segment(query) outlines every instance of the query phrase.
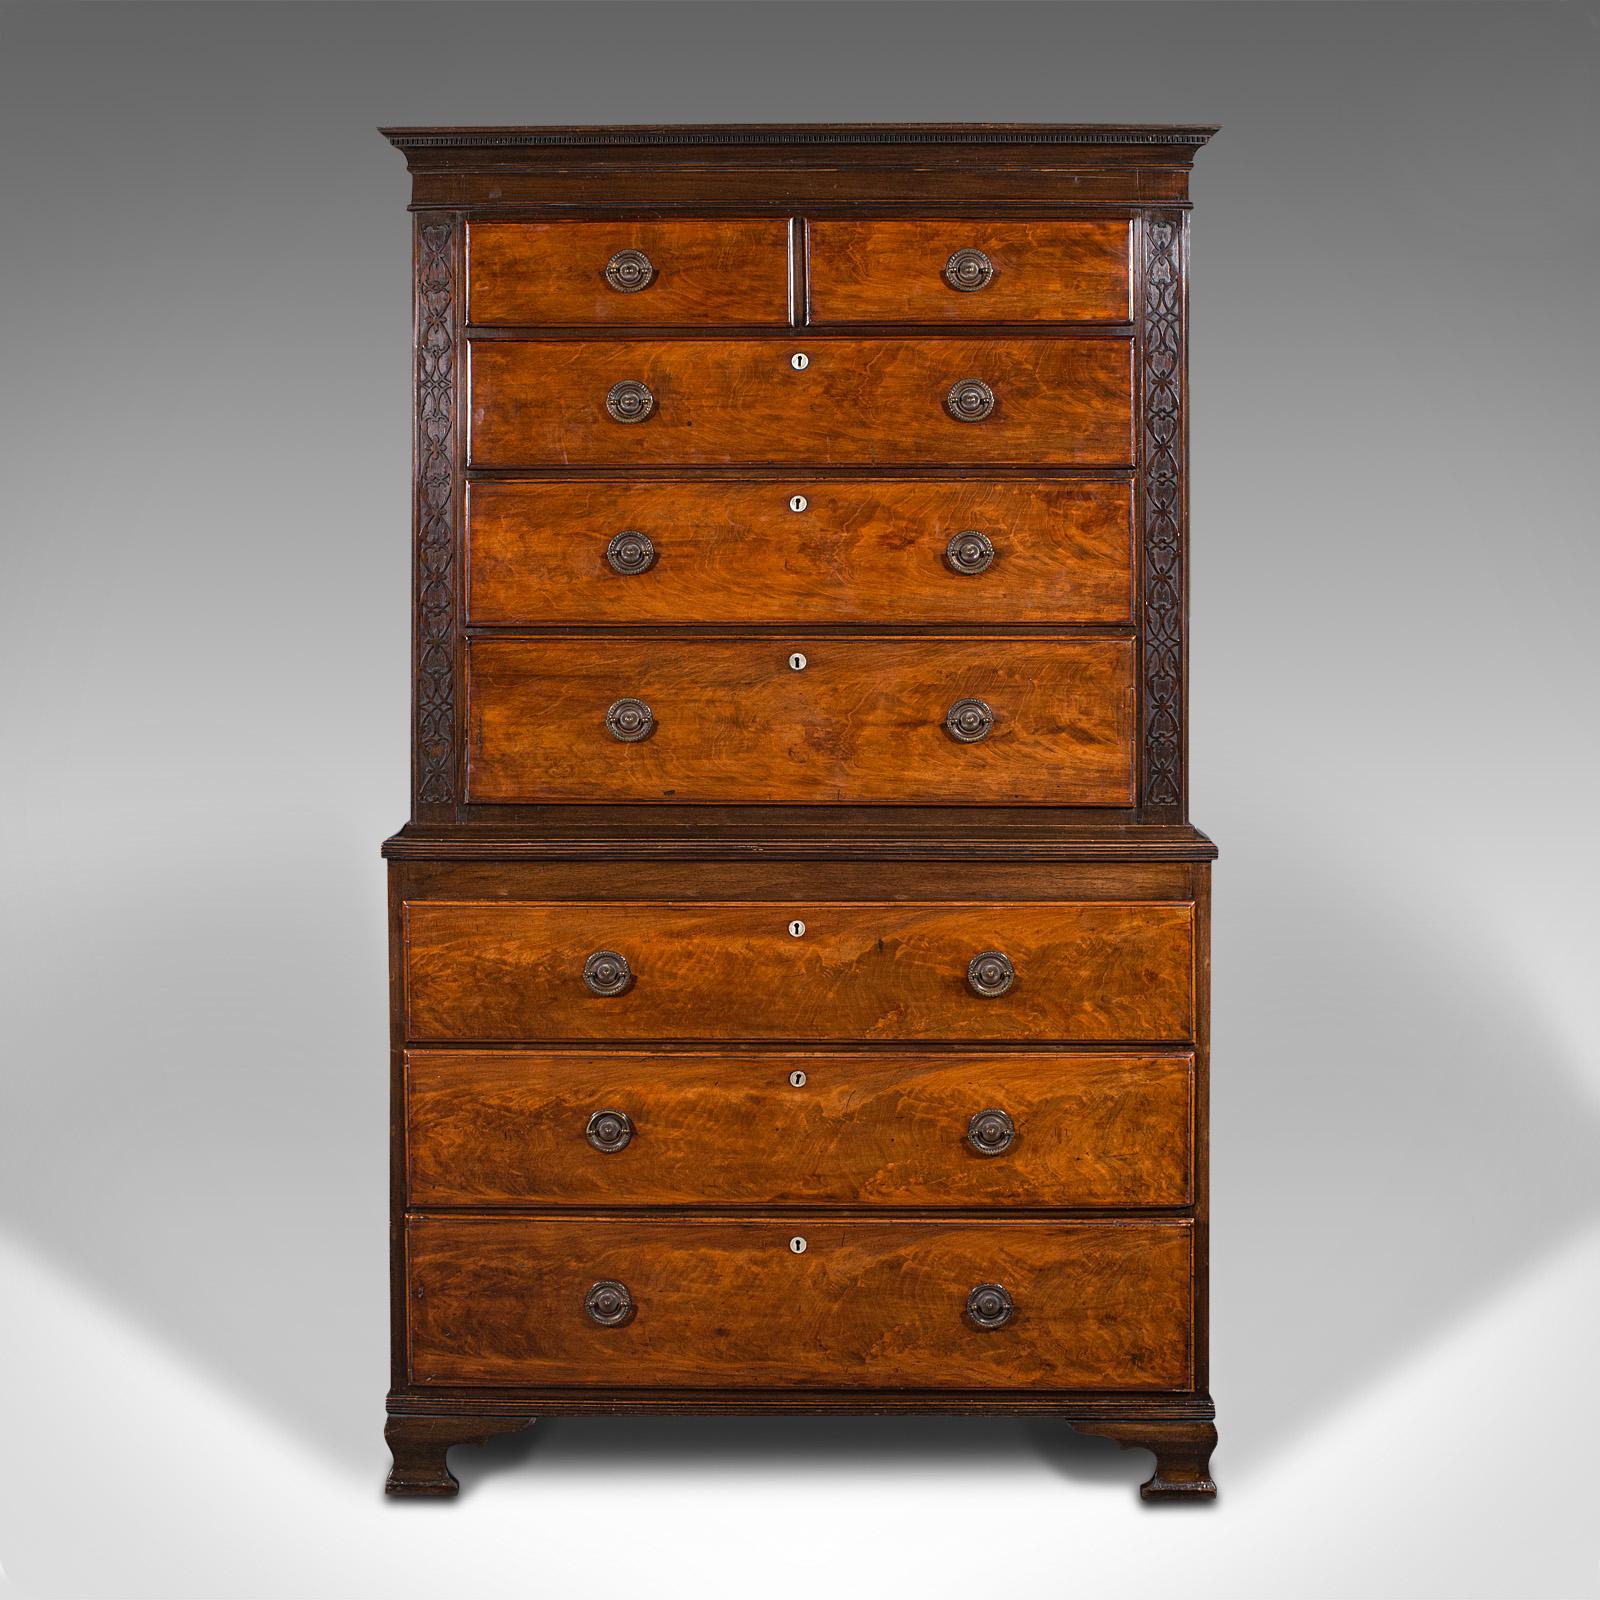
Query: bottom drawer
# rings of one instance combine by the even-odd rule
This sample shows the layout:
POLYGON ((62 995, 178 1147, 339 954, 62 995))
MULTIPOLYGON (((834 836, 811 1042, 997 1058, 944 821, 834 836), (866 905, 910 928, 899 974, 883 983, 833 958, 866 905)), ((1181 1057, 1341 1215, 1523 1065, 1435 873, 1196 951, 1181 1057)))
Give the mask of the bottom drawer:
POLYGON ((587 1220, 414 1216, 407 1226, 408 1359, 412 1383, 427 1385, 920 1389, 1184 1389, 1192 1387, 1192 1223, 1184 1219, 1084 1222, 771 1219, 587 1220))

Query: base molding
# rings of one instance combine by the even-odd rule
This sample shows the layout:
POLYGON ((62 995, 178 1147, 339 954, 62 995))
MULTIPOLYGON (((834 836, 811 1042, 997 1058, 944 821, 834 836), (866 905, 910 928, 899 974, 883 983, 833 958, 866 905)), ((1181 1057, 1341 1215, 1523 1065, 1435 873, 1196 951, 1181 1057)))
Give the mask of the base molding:
POLYGON ((445 1461, 450 1448, 526 1429, 543 1415, 662 1415, 677 1416, 836 1415, 1047 1416, 1070 1424, 1079 1432, 1111 1439, 1125 1448, 1144 1447, 1156 1454, 1155 1470, 1139 1491, 1145 1500, 1211 1500, 1218 1494, 1208 1464, 1218 1438, 1209 1395, 1095 1396, 1086 1394, 791 1391, 505 1391, 490 1395, 391 1394, 385 1434, 394 1462, 385 1486, 388 1495, 427 1498, 455 1497, 460 1486, 445 1461))
POLYGON ((1072 1418, 1072 1426, 1080 1433, 1110 1438, 1124 1448, 1147 1447, 1155 1454, 1155 1471, 1141 1486, 1140 1493, 1145 1500, 1211 1500, 1217 1497, 1217 1487, 1210 1473, 1209 1460, 1217 1441, 1217 1431, 1212 1421, 1190 1420, 1165 1420, 1147 1417, 1126 1419, 1072 1418))
POLYGON ((787 1414, 806 1415, 941 1415, 1048 1416, 1072 1422, 1104 1419, 1109 1423, 1212 1422, 1216 1409, 1205 1392, 1114 1394, 1077 1391, 837 1390, 801 1389, 575 1389, 538 1388, 435 1392, 396 1391, 388 1397, 390 1418, 431 1417, 459 1419, 585 1415, 642 1415, 725 1416, 787 1414))

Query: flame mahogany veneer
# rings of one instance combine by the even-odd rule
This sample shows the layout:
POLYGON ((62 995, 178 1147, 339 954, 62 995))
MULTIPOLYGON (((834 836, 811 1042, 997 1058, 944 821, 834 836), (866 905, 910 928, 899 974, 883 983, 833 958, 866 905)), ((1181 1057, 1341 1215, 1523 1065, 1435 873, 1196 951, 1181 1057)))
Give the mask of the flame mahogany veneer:
POLYGON ((417 1049, 406 1053, 407 1194, 412 1207, 607 1206, 740 1206, 755 1192, 780 1206, 1039 1207, 1187 1206, 1192 1198, 1194 1054, 1184 1049, 1107 1052, 831 1052, 808 1048, 762 1052, 565 1051, 417 1049), (598 1107, 623 1109, 634 1129, 613 1160, 597 1161, 590 1143, 572 1137, 598 1107), (965 1136, 975 1108, 1004 1107, 1017 1128, 1003 1160, 974 1148, 965 1136))
POLYGON ((467 796, 472 801, 764 801, 811 805, 841 802, 1127 805, 1135 790, 1133 640, 1035 635, 1011 641, 999 652, 992 636, 830 636, 792 628, 779 637, 718 636, 681 651, 663 650, 659 637, 618 633, 606 638, 483 638, 469 641, 467 657, 467 796), (625 695, 643 697, 656 723, 650 738, 620 746, 597 711, 625 695), (944 724, 953 702, 981 695, 996 719, 987 737, 969 747, 951 739, 944 724), (786 664, 797 651, 807 664, 796 672, 786 664))
POLYGON ((779 483, 605 478, 478 479, 467 487, 467 613, 472 624, 526 627, 538 624, 939 624, 1131 626, 1134 621, 1133 483, 1126 478, 920 480, 897 478, 840 481, 806 474, 779 483), (651 541, 650 564, 641 571, 618 573, 607 563, 609 541, 629 530, 646 530, 651 541), (956 574, 948 561, 949 541, 974 528, 994 547, 989 565, 978 574, 956 574))
POLYGON ((407 1041, 715 1040, 1188 1042, 1194 1031, 1194 906, 1187 902, 817 902, 793 897, 782 903, 660 902, 543 903, 407 901, 403 933, 407 1041), (598 996, 576 980, 589 951, 622 951, 630 961, 631 979, 618 995, 598 996), (968 960, 989 947, 1006 952, 1016 973, 1006 993, 980 1000, 968 986, 968 960), (800 938, 788 932, 795 920, 806 927, 800 938))
POLYGON ((1120 467, 1132 462, 1132 346, 1128 337, 800 337, 786 339, 496 339, 471 345, 469 464, 483 468, 714 466, 782 463, 893 467, 918 464, 1120 467), (976 376, 993 390, 993 412, 981 422, 952 418, 945 403, 952 386, 976 376), (607 412, 606 397, 618 382, 642 382, 652 395, 654 411, 642 421, 620 424, 607 412))
POLYGON ((715 1388, 737 1385, 916 1389, 1186 1389, 1193 1375, 1190 1293, 1193 1223, 1187 1219, 1099 1222, 874 1220, 817 1218, 518 1219, 416 1214, 408 1222, 406 1243, 413 1380, 422 1385, 628 1384, 715 1388), (998 1339, 977 1338, 958 1312, 973 1284, 1003 1277, 1019 1308, 998 1339), (591 1321, 555 1310, 582 1301, 595 1278, 627 1284, 633 1313, 600 1340, 591 1321), (803 1232, 808 1249, 796 1255, 789 1242, 803 1232))
POLYGON ((453 1495, 447 1451, 561 1413, 1038 1413, 1155 1453, 1146 1498, 1209 1499, 1215 1431, 1207 1371, 1210 842, 1187 822, 1187 177, 1208 127, 977 125, 386 130, 411 168, 416 279, 412 819, 389 843, 392 1010, 390 1493, 453 1495))

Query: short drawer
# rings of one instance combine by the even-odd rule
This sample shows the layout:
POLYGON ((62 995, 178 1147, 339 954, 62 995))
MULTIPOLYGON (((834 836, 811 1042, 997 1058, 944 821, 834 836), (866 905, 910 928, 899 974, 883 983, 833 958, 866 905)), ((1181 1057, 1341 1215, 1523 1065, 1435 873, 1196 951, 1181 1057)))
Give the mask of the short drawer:
POLYGON ((647 636, 479 637, 468 649, 468 799, 475 803, 622 801, 761 803, 995 803, 1126 806, 1135 798, 1134 647, 1131 638, 835 637, 798 633, 776 636, 675 639, 647 636))
POLYGON ((570 1220, 410 1217, 405 1236, 410 1381, 438 1385, 994 1390, 1185 1389, 1193 1374, 1193 1226, 1187 1220, 1011 1222, 833 1220, 804 1216, 702 1220, 570 1220))
POLYGON ((408 1203, 416 1207, 507 1206, 864 1205, 922 1207, 1177 1207, 1190 1203, 1194 1065, 1191 1053, 1007 1053, 990 1055, 796 1052, 743 1054, 501 1052, 409 1051, 405 1066, 408 1203))
POLYGON ((1133 462, 1131 342, 1121 337, 874 339, 810 338, 799 332, 792 339, 475 341, 471 347, 469 461, 478 468, 796 463, 871 464, 920 463, 1125 466, 1133 462))
POLYGON ((788 223, 781 220, 710 220, 522 223, 474 222, 468 232, 469 318, 478 325, 610 326, 732 324, 786 324, 789 320, 790 266, 788 223))
POLYGON ((468 620, 496 624, 556 622, 655 623, 1125 623, 1132 618, 1132 485, 1126 480, 1019 481, 821 480, 800 477, 771 483, 481 480, 468 485, 468 620))
POLYGON ((1039 220, 1000 222, 937 220, 816 220, 807 226, 810 321, 815 324, 891 322, 950 323, 1033 323, 1122 322, 1131 318, 1131 224, 1126 220, 1039 220))
POLYGON ((412 901, 404 905, 406 1037, 409 1041, 870 1040, 1188 1042, 1193 1035, 1194 913, 1193 902, 628 902, 412 901))

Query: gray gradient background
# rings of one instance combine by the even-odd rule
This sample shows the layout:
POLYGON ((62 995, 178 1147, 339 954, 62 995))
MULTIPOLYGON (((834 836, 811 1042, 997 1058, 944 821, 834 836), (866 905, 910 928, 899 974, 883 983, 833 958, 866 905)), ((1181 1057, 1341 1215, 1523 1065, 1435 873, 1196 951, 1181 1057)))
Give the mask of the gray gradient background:
MULTIPOLYGON (((195 1446, 178 1482, 139 1468, 145 1432, 185 1437, 185 1419, 148 1417, 143 1384, 4 1359, 11 1435, 0 1459, 0 1560, 23 1593, 365 1593, 399 1527, 474 1567, 505 1483, 539 1558, 478 1586, 518 1593, 624 1543, 540 1515, 546 1491, 577 1482, 626 1528, 674 1481, 701 1485, 675 1575, 667 1532, 650 1594, 726 1543, 706 1506, 725 1482, 756 1481, 774 1534, 837 1474, 918 1475, 945 1525, 994 1485, 1045 1473, 1049 1516, 1120 1517, 1140 1462, 1031 1423, 566 1421, 459 1463, 476 1496, 427 1526, 377 1502, 385 1346, 385 953, 379 840, 403 819, 408 771, 408 183, 377 124, 730 120, 1221 120, 1225 131, 1197 158, 1193 296, 1193 816, 1221 842, 1216 898, 1213 1320, 1222 1507, 1191 1522, 1127 1521, 1106 1561, 1129 1585, 1193 1539, 1196 1593, 1592 1593, 1597 1568, 1579 1443, 1595 1429, 1593 1366, 1551 1370, 1562 1328, 1461 1383, 1462 1435, 1429 1466, 1461 1486, 1367 1552, 1358 1491, 1322 1479, 1309 1445, 1430 1364, 1596 1226, 1595 496, 1597 30, 1592 8, 1542 5, 62 5, 10 8, 0 38, 4 508, 6 1075, 0 1166, 8 1244, 113 1338, 197 1386, 196 1408, 249 1418, 223 1461, 195 1446), (273 1480, 250 1480, 251 1426, 332 1485, 318 1496, 344 1520, 301 1568, 273 1480), (1226 1529, 1293 1471, 1296 1550, 1268 1571, 1222 1560, 1226 1529), (184 1501, 234 1481, 240 1521, 183 1522, 184 1501), (1538 1483, 1523 1529, 1494 1523, 1487 1506, 1516 1482, 1538 1483)), ((1016 1594, 1068 1593, 1085 1569, 1043 1547, 1014 1571, 1016 1594)), ((893 1536, 895 1571, 942 1545, 912 1517, 893 1536)), ((975 1575, 942 1552, 920 1592, 954 1593, 975 1575)), ((861 1533, 851 1569, 864 1587, 892 1555, 861 1533)), ((36 1306, 7 1304, 0 1321, 38 1334, 36 1306)), ((700 1592, 733 1580, 710 1555, 700 1592)))

